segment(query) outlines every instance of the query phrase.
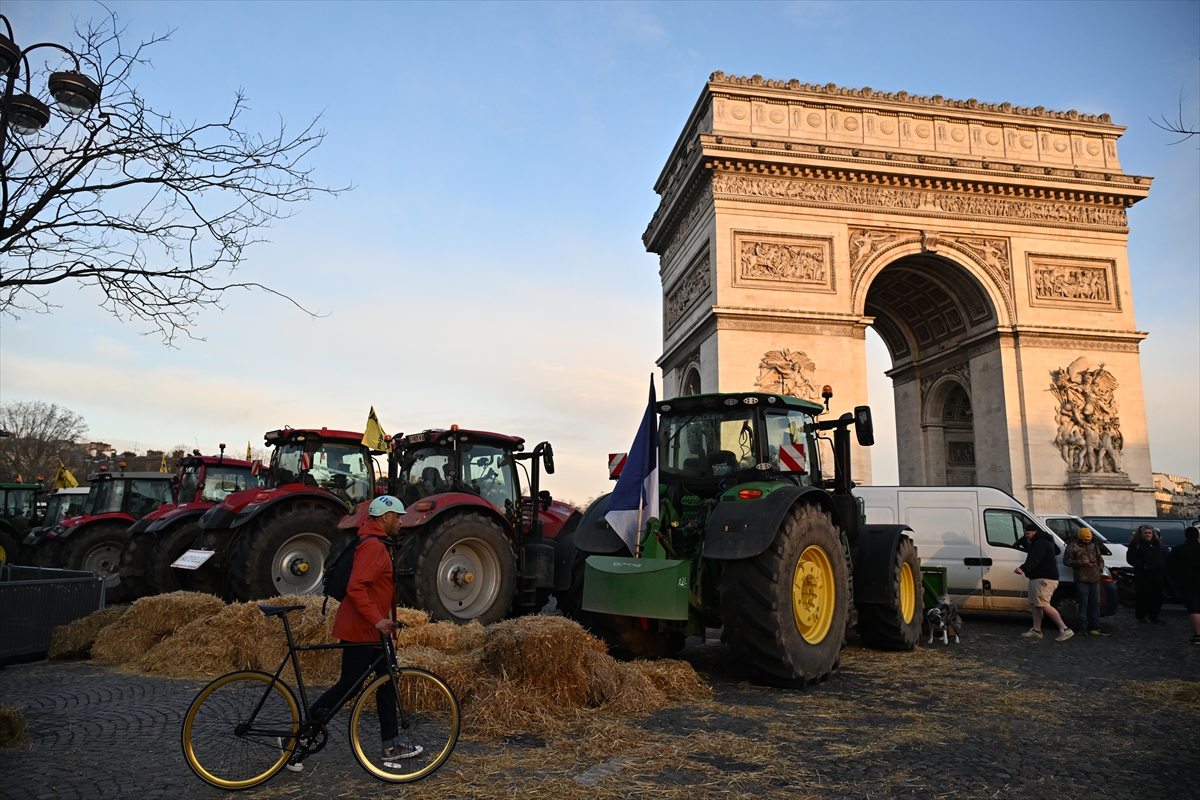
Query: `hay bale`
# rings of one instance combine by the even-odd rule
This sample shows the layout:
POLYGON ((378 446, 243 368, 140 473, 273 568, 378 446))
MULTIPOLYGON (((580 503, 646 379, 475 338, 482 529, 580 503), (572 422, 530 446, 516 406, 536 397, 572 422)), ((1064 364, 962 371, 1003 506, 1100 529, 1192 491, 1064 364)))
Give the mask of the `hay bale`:
POLYGON ((712 689, 700 677, 690 663, 684 661, 669 659, 656 661, 646 661, 642 660, 630 662, 631 666, 643 674, 651 683, 671 700, 696 699, 712 696, 712 689))
POLYGON ((146 654, 149 650, 187 625, 213 616, 225 607, 224 602, 215 596, 201 593, 178 591, 172 593, 138 599, 117 621, 100 631, 92 648, 92 658, 97 661, 120 663, 132 662, 146 654))
MULTIPOLYGON (((481 662, 492 675, 517 687, 541 694, 550 703, 575 707, 586 706, 592 693, 590 675, 584 665, 586 653, 606 654, 604 644, 586 633, 579 624, 564 617, 535 615, 499 622, 486 629, 485 641, 481 649, 481 662)), ((594 666, 597 662, 589 657, 589 664, 594 666)))
POLYGON ((429 623, 430 619, 428 611, 412 609, 401 607, 395 608, 395 619, 406 627, 415 628, 429 623))
MULTIPOLYGON (((287 650, 283 626, 279 618, 266 618, 255 602, 226 605, 216 615, 194 621, 146 653, 134 666, 145 674, 194 679, 212 678, 233 670, 252 669, 274 672, 287 650)), ((283 605, 304 605, 304 610, 290 613, 288 617, 294 640, 299 644, 335 643, 331 631, 338 603, 330 601, 326 616, 321 614, 322 597, 307 595, 276 598, 271 601, 283 605)), ((340 671, 340 650, 324 650, 299 654, 306 684, 327 685, 336 681, 340 671)), ((289 665, 282 677, 290 682, 295 678, 289 665)))
POLYGON ((481 647, 485 639, 485 628, 477 621, 473 620, 464 626, 447 621, 402 628, 397 637, 397 647, 427 647, 447 653, 460 653, 473 651, 481 647))
POLYGON ((29 744, 24 715, 17 706, 10 704, 0 706, 0 748, 24 746, 29 744))
POLYGON ((490 678, 477 682, 475 696, 462 705, 463 729, 473 738, 496 739, 515 734, 532 732, 542 735, 561 732, 570 720, 578 716, 578 710, 549 701, 546 693, 535 688, 518 685, 512 682, 490 678))
POLYGON ((607 699, 602 708, 609 713, 624 715, 643 715, 667 706, 667 695, 641 670, 629 664, 623 664, 621 683, 613 694, 607 699))
POLYGON ((126 604, 106 607, 65 625, 55 628, 52 635, 48 658, 52 660, 65 659, 88 658, 99 633, 117 620, 130 609, 126 604))
POLYGON ((464 653, 447 653, 430 647, 418 646, 410 646, 397 650, 397 664, 403 667, 418 667, 432 672, 447 682, 460 702, 465 702, 476 693, 481 680, 486 678, 485 673, 481 666, 478 652, 464 653))

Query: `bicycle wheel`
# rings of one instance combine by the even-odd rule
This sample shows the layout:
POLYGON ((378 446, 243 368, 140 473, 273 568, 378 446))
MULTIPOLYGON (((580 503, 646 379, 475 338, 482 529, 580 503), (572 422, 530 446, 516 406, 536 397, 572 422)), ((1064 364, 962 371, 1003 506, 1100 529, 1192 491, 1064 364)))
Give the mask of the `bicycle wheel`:
POLYGON ((397 783, 412 782, 430 775, 442 765, 450 755, 456 743, 460 728, 460 714, 456 697, 446 682, 431 672, 417 668, 398 668, 397 673, 399 692, 380 692, 393 681, 389 675, 377 678, 363 692, 353 707, 350 723, 350 741, 355 757, 367 772, 382 780, 397 783), (379 701, 397 705, 399 729, 395 744, 421 750, 417 754, 401 758, 385 756, 381 740, 377 709, 379 701))
POLYGON ((229 673, 208 684, 195 698, 187 711, 182 730, 182 746, 187 763, 200 778, 214 786, 225 789, 240 789, 253 786, 268 779, 282 768, 295 745, 300 723, 299 708, 291 688, 266 673, 254 671, 229 673))

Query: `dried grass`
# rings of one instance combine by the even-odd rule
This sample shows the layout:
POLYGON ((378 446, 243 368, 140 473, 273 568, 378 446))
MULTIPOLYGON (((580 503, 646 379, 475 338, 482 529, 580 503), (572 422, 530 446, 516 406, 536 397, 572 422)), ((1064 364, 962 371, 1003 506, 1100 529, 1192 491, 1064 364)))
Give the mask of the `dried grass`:
POLYGON ((1167 704, 1176 704, 1191 708, 1200 708, 1200 682, 1177 680, 1165 680, 1153 682, 1129 682, 1124 685, 1125 690, 1133 695, 1167 704))
POLYGON ((89 658, 93 645, 101 631, 114 623, 129 610, 130 606, 120 605, 106 607, 65 625, 58 627, 53 631, 48 656, 50 660, 89 658))
MULTIPOLYGON (((419 624, 401 629, 397 638, 397 647, 426 647, 449 653, 469 652, 482 646, 485 639, 485 628, 475 620, 465 625, 457 625, 451 622, 444 621, 430 624, 419 624)), ((412 612, 408 608, 400 611, 412 612)))
POLYGON ((24 746, 29 744, 24 715, 17 706, 10 704, 0 706, 0 748, 24 746))
POLYGON ((631 664, 641 672, 660 690, 673 700, 705 698, 712 695, 712 690, 698 675, 692 665, 684 661, 666 659, 658 661, 635 661, 631 664))
POLYGON ((99 632, 92 648, 92 659, 100 662, 129 663, 141 657, 154 647, 186 626, 213 616, 225 607, 224 602, 215 596, 200 593, 180 591, 139 599, 116 621, 99 632))

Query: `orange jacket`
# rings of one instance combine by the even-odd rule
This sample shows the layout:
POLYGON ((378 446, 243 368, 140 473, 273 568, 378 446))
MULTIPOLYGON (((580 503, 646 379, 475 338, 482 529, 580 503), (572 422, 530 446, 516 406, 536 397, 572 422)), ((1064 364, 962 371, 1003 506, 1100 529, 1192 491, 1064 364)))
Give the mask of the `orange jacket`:
POLYGON ((374 537, 387 535, 373 517, 358 530, 360 542, 354 556, 354 562, 345 597, 338 610, 332 632, 334 637, 343 641, 361 643, 378 642, 381 636, 375 626, 380 620, 393 618, 395 603, 392 561, 384 544, 374 537))

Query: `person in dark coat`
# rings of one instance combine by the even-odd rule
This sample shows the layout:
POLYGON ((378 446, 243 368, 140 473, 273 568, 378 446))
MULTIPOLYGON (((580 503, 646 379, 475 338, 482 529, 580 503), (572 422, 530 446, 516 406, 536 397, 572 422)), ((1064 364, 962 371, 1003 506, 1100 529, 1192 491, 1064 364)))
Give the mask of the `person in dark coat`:
POLYGON ((1167 558, 1168 571, 1175 583, 1190 616, 1193 632, 1190 642, 1200 646, 1200 530, 1190 525, 1184 532, 1185 542, 1171 550, 1167 558))
POLYGON ((1128 546, 1127 561, 1134 569, 1135 593, 1135 616, 1140 623, 1161 623, 1159 616, 1163 600, 1164 584, 1166 573, 1166 564, 1159 534, 1150 525, 1144 525, 1138 528, 1128 546))
POLYGON ((1029 578, 1029 596, 1033 621, 1032 629, 1020 635, 1025 638, 1040 639, 1043 616, 1048 617, 1061 631, 1055 641, 1065 641, 1073 636, 1073 632, 1063 621, 1057 610, 1052 605, 1052 597, 1059 584, 1059 575, 1056 560, 1056 548, 1052 536, 1038 527, 1033 521, 1029 519, 1023 527, 1028 548, 1026 561, 1013 572, 1029 578))

